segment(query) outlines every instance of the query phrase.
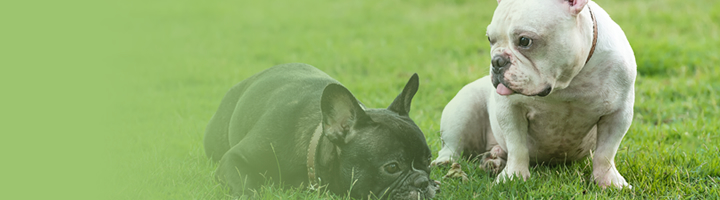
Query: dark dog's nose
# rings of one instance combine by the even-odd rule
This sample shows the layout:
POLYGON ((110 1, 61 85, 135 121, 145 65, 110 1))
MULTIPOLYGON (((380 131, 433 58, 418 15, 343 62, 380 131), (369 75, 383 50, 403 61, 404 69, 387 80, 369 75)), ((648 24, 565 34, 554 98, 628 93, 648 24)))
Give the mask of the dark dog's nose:
POLYGON ((509 63, 508 59, 503 56, 497 55, 493 57, 491 63, 492 61, 492 69, 495 74, 500 73, 501 69, 505 67, 509 63))
POLYGON ((429 183, 429 179, 425 177, 419 177, 413 182, 413 186, 417 188, 424 188, 428 187, 429 183))

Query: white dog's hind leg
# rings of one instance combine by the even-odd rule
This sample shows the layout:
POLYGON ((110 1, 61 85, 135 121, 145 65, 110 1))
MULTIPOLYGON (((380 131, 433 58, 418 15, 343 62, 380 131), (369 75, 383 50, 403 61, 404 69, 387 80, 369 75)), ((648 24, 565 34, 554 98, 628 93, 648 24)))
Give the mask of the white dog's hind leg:
MULTIPOLYGON (((486 77, 469 84, 462 88, 458 93, 446 106, 443 111, 441 121, 441 137, 443 141, 443 147, 439 152, 437 158, 430 165, 437 165, 448 164, 459 159, 463 151, 471 151, 464 153, 477 154, 487 151, 488 135, 492 137, 492 133, 487 115, 487 109, 486 100, 489 93, 483 84, 488 85, 492 82, 486 77)), ((489 139, 494 142, 494 139, 489 139)))
POLYGON ((481 162, 480 168, 487 172, 494 173, 492 174, 497 174, 503 170, 506 165, 506 161, 507 153, 498 145, 494 145, 491 150, 481 155, 480 163, 481 162))
POLYGON ((632 109, 632 103, 630 103, 628 109, 627 107, 612 114, 601 117, 597 125, 597 146, 593 158, 593 177, 598 185, 603 188, 607 188, 609 186, 613 186, 616 188, 621 188, 625 187, 632 188, 618 171, 615 165, 614 159, 622 139, 629 128, 632 121, 633 112, 632 109))

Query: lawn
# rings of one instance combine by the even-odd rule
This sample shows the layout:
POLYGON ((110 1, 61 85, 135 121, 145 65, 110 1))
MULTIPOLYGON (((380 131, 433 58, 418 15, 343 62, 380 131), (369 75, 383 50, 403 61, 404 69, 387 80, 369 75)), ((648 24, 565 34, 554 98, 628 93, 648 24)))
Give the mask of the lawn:
MULTIPOLYGON (((215 165, 205 157, 202 143, 205 126, 217 108, 225 92, 237 82, 274 65, 293 62, 308 63, 324 71, 344 84, 368 107, 387 107, 413 72, 420 76, 420 89, 414 100, 410 115, 424 132, 431 149, 435 155, 441 146, 439 127, 441 110, 463 85, 488 74, 490 64, 489 45, 484 34, 497 2, 493 0, 472 1, 464 0, 441 1, 367 0, 328 1, 324 0, 282 1, 276 0, 215 1, 161 0, 119 5, 125 19, 118 23, 125 42, 118 43, 124 50, 112 58, 123 66, 112 71, 118 90, 113 108, 113 134, 108 136, 110 152, 106 155, 112 174, 104 181, 112 187, 105 198, 118 199, 231 199, 213 179, 215 165)), ((591 162, 583 161, 568 165, 531 167, 532 179, 523 181, 492 185, 493 177, 480 170, 477 163, 462 161, 463 167, 470 177, 470 182, 442 178, 448 168, 434 168, 431 177, 443 181, 438 199, 503 198, 541 199, 596 198, 699 198, 720 199, 720 88, 720 2, 713 0, 684 1, 680 0, 597 0, 624 30, 635 52, 639 74, 636 83, 635 113, 632 126, 623 141, 616 159, 618 169, 633 186, 631 190, 602 190, 591 181, 591 162)), ((260 199, 280 199, 347 198, 328 194, 268 185, 258 192, 260 199)))

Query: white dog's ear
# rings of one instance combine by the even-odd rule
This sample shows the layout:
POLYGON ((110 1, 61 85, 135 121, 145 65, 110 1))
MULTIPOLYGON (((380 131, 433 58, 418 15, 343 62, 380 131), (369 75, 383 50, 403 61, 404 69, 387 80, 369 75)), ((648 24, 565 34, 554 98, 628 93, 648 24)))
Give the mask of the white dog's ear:
POLYGON ((497 0, 498 4, 502 1, 501 0, 497 0))
POLYGON ((566 5, 569 5, 569 9, 570 13, 574 16, 577 16, 583 9, 587 4, 588 2, 588 0, 563 0, 566 5))

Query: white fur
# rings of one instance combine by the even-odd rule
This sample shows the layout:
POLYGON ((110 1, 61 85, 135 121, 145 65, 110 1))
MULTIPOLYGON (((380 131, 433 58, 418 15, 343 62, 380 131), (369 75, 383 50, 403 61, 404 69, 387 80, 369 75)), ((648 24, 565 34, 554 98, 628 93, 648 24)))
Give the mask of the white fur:
POLYGON ((506 152, 507 166, 499 173, 496 183, 517 176, 526 179, 530 177, 529 167, 531 163, 562 163, 579 160, 593 154, 593 178, 602 187, 631 187, 616 169, 614 159, 620 142, 629 128, 633 117, 634 87, 636 64, 632 49, 620 27, 614 22, 603 9, 593 2, 578 1, 581 5, 573 7, 561 0, 538 1, 534 0, 501 0, 486 33, 493 41, 491 56, 505 55, 510 57, 511 65, 505 73, 504 80, 515 93, 507 96, 499 95, 492 83, 492 74, 466 85, 447 105, 442 114, 441 127, 443 146, 433 164, 447 163, 458 159, 463 151, 476 154, 488 151, 498 145, 506 152), (515 42, 518 32, 535 36, 533 49, 519 49, 515 42), (587 6, 591 7, 597 21, 598 31, 597 45, 590 61, 585 65, 592 44, 593 24, 587 6), (536 94, 550 85, 554 90, 546 97, 526 96, 536 94))

